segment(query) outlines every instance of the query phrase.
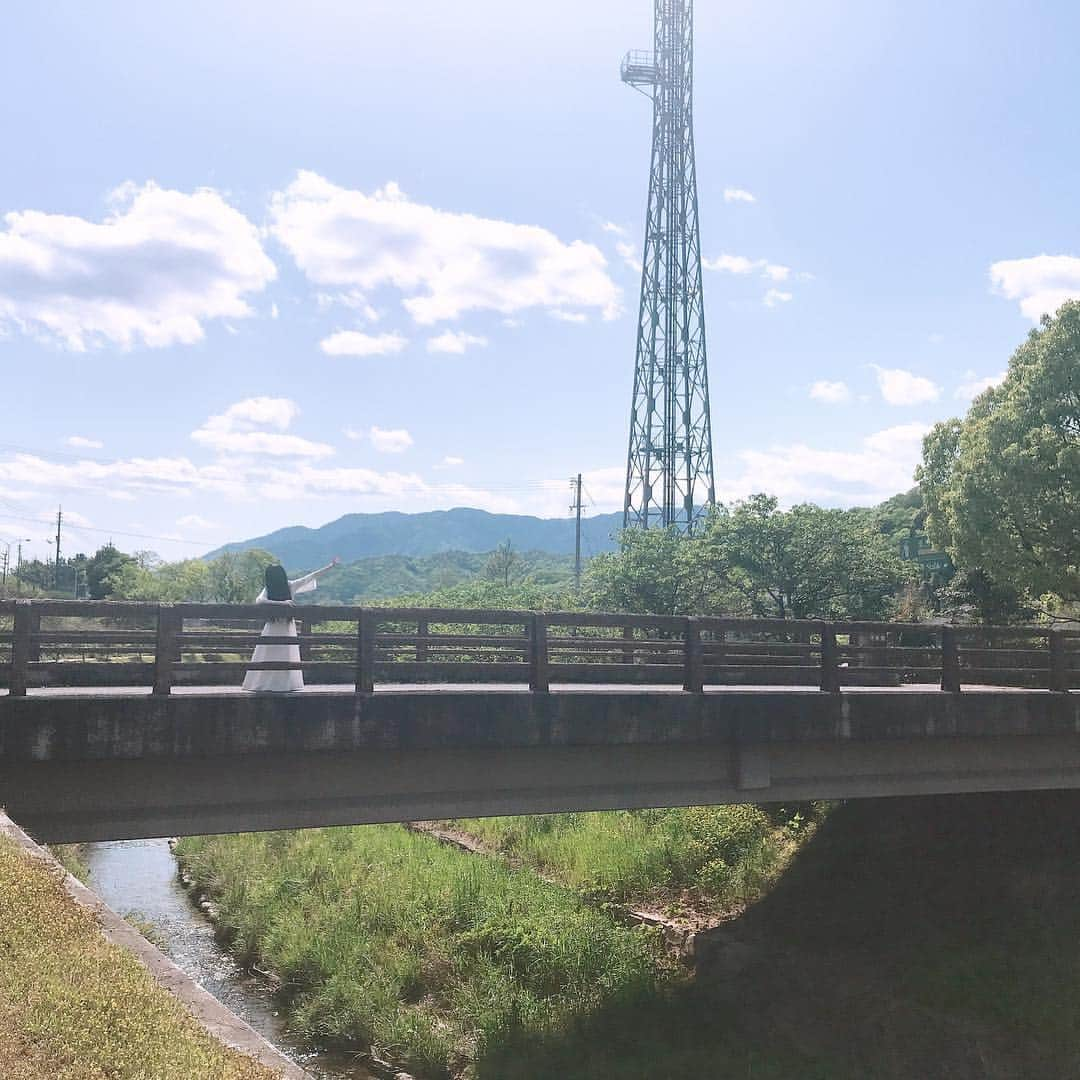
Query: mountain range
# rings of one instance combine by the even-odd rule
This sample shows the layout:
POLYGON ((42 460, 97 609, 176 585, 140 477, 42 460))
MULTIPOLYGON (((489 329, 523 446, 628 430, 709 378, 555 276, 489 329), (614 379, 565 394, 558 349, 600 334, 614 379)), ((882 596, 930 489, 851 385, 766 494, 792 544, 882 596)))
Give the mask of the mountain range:
MULTIPOLYGON (((573 519, 548 519, 522 515, 494 514, 474 508, 456 508, 451 510, 408 513, 395 511, 349 514, 319 527, 291 526, 264 535, 224 545, 204 556, 210 559, 225 552, 259 548, 274 554, 290 572, 307 570, 329 562, 335 555, 345 563, 373 556, 392 555, 423 556, 455 551, 473 553, 489 552, 509 540, 517 550, 563 555, 574 553, 575 531, 573 519)), ((622 526, 622 513, 611 513, 582 518, 582 552, 584 557, 616 549, 615 537, 622 526)))

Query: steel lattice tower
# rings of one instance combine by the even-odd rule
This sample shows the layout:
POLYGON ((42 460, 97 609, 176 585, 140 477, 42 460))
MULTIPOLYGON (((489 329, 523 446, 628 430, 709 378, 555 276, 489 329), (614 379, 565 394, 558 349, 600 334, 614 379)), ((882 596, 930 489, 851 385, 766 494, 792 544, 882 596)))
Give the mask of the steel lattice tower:
POLYGON ((653 104, 653 133, 624 510, 624 527, 674 526, 690 532, 715 498, 692 115, 693 50, 693 0, 655 0, 654 52, 628 52, 621 65, 621 80, 651 96, 653 104))

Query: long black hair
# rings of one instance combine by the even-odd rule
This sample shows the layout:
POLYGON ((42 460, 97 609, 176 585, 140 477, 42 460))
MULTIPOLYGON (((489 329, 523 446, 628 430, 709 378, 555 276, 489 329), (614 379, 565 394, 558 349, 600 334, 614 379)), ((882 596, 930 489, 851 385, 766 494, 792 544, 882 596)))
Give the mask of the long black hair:
POLYGON ((293 599, 291 590, 285 570, 280 564, 266 566, 265 573, 265 586, 267 599, 274 601, 288 601, 293 599))

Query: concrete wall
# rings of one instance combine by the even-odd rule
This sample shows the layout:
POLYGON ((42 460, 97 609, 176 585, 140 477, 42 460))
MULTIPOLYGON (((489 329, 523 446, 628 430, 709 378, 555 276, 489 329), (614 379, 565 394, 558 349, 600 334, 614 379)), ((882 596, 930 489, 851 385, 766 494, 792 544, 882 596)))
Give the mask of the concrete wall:
POLYGON ((367 695, 308 693, 281 697, 187 694, 165 698, 41 697, 0 701, 0 799, 20 822, 46 841, 77 841, 497 814, 720 803, 1080 786, 1080 696, 1024 690, 954 694, 900 690, 826 694, 809 691, 727 691, 703 694, 634 690, 551 693, 421 690, 367 695))

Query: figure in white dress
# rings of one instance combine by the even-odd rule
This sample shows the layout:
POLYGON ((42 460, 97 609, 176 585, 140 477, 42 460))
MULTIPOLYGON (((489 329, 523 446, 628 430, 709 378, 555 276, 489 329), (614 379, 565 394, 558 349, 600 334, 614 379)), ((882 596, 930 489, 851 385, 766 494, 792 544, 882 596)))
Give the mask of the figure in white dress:
MULTIPOLYGON (((286 637, 297 638, 297 628, 293 616, 295 595, 312 591, 317 587, 317 578, 339 563, 336 557, 330 565, 293 580, 289 580, 282 565, 271 565, 265 569, 265 585, 255 602, 273 609, 261 633, 262 637, 286 637)), ((244 691, 277 693, 303 690, 304 683, 302 671, 298 668, 291 670, 250 670, 246 673, 242 687, 244 691)), ((256 646, 252 658, 252 663, 271 662, 300 662, 299 642, 295 644, 260 644, 256 646)))

